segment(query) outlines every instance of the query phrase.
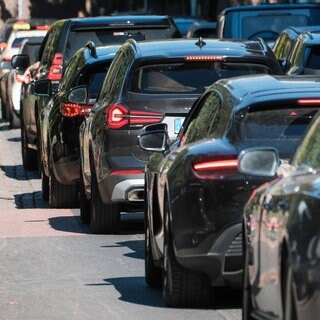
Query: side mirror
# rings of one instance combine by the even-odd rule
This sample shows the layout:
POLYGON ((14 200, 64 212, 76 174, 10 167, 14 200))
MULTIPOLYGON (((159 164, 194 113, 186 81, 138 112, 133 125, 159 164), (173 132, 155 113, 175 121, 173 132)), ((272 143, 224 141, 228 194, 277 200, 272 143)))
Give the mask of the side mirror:
POLYGON ((37 96, 39 96, 48 97, 52 95, 52 84, 50 80, 46 79, 42 79, 35 81, 32 85, 32 93, 37 96))
POLYGON ((144 133, 140 136, 138 137, 138 141, 140 148, 146 151, 153 152, 164 152, 168 150, 169 148, 169 143, 168 145, 169 138, 167 132, 162 130, 157 130, 159 131, 151 131, 144 133))
POLYGON ((258 176, 273 177, 276 175, 280 162, 278 152, 275 148, 270 147, 270 148, 258 148, 254 148, 246 149, 241 152, 238 157, 238 168, 239 172, 249 175, 258 176))
POLYGON ((29 67, 30 63, 30 59, 28 55, 20 54, 16 55, 13 55, 11 62, 11 64, 12 68, 17 70, 20 71, 24 71, 29 67))
POLYGON ((88 100, 88 90, 86 86, 77 86, 79 87, 75 87, 70 90, 67 96, 68 101, 72 103, 79 104, 86 104, 88 100))

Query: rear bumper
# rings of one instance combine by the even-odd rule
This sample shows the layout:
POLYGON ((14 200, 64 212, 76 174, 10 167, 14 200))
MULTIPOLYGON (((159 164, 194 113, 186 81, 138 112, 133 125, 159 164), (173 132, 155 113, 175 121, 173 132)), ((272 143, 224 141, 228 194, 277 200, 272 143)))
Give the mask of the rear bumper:
MULTIPOLYGON (((216 287, 227 286, 238 288, 242 286, 243 263, 242 244, 242 224, 236 224, 224 230, 213 242, 209 250, 205 253, 201 248, 201 243, 198 247, 180 250, 176 251, 176 257, 178 262, 187 269, 189 269, 207 274, 211 282, 211 285, 216 287)), ((210 241, 210 236, 206 241, 210 241)))

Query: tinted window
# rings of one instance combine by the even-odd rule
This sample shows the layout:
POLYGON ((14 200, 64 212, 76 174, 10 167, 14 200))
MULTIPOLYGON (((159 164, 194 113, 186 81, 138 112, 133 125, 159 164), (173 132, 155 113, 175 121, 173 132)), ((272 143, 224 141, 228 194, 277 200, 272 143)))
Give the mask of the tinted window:
POLYGON ((300 139, 316 112, 313 108, 306 108, 300 109, 288 106, 277 110, 273 110, 269 108, 264 110, 257 109, 252 112, 248 112, 242 122, 241 125, 242 136, 244 140, 253 140, 257 141, 262 140, 279 140, 300 139))
POLYGON ((256 37, 261 37, 267 40, 275 40, 278 34, 288 26, 304 26, 309 24, 308 20, 308 16, 305 15, 295 14, 275 15, 261 15, 244 17, 242 21, 243 38, 251 39, 253 40, 258 38, 256 37), (276 33, 273 33, 266 34, 266 30, 270 30, 276 33))
POLYGON ((222 105, 222 101, 221 96, 216 92, 214 91, 207 94, 201 101, 198 107, 199 111, 194 114, 194 119, 190 121, 188 127, 187 127, 181 144, 194 142, 198 140, 206 138, 210 134, 212 134, 217 127, 219 121, 222 105))
POLYGON ((20 48, 22 44, 22 42, 27 38, 25 37, 18 37, 20 38, 15 38, 12 43, 12 48, 20 48))
POLYGON ((189 62, 185 63, 177 63, 150 65, 143 66, 136 70, 131 78, 129 91, 140 93, 155 93, 159 94, 172 93, 192 93, 201 94, 205 88, 222 78, 226 78, 243 75, 262 73, 272 73, 272 70, 265 66, 261 65, 244 63, 240 65, 235 63, 209 62, 189 62))
POLYGON ((315 69, 320 69, 320 46, 313 46, 307 49, 308 54, 308 58, 305 64, 305 67, 315 69))

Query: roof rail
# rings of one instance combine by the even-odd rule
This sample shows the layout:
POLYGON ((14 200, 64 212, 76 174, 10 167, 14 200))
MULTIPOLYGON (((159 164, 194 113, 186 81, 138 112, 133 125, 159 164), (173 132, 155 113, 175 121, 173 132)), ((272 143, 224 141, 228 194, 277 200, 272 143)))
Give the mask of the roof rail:
POLYGON ((86 46, 90 51, 90 53, 93 58, 97 58, 98 56, 97 57, 96 47, 95 43, 92 41, 88 41, 86 45, 86 46))

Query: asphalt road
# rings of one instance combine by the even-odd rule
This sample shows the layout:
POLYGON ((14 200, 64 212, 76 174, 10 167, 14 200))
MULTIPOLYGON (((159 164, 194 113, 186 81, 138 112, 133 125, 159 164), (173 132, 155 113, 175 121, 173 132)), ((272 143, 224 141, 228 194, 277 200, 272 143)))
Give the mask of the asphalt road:
POLYGON ((169 319, 226 320, 241 319, 240 292, 220 290, 216 292, 216 299, 209 309, 177 309, 165 307, 162 300, 161 291, 147 287, 144 280, 144 242, 142 214, 123 214, 121 232, 117 235, 92 235, 87 226, 81 223, 79 217, 79 209, 50 209, 47 203, 41 199, 41 185, 36 173, 23 170, 20 149, 20 129, 11 130, 6 122, 0 122, 0 305, 0 320, 55 320, 74 319, 78 320, 97 319, 140 319, 169 319))

